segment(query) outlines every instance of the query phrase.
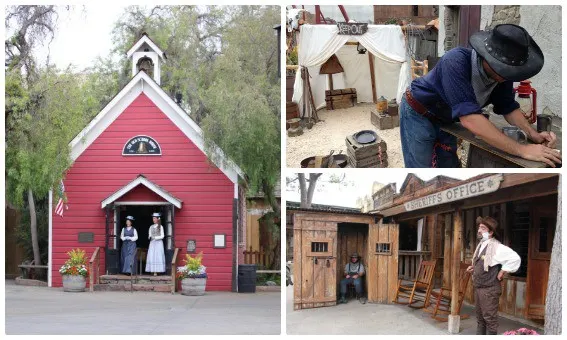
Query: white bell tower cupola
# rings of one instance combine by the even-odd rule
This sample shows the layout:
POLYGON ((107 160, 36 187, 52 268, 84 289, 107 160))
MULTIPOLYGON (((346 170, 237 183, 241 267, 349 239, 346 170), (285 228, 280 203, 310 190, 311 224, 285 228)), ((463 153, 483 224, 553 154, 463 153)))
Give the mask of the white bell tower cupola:
POLYGON ((146 33, 143 33, 141 38, 137 41, 127 53, 127 57, 132 59, 132 77, 134 77, 138 72, 143 71, 155 80, 157 84, 161 84, 160 82, 161 62, 165 60, 166 56, 164 52, 150 39, 146 33))

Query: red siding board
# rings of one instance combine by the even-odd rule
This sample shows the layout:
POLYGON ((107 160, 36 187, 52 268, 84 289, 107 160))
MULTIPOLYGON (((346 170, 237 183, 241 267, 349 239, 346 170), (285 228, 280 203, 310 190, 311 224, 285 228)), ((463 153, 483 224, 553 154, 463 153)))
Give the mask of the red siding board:
MULTIPOLYGON (((185 255, 185 249, 188 239, 197 239, 197 252, 204 251, 204 264, 208 270, 207 290, 231 291, 232 281, 232 207, 234 184, 217 168, 209 162, 205 154, 184 135, 146 95, 141 94, 122 113, 77 159, 66 175, 65 183, 69 209, 65 211, 64 218, 53 214, 53 253, 52 284, 56 287, 61 286, 62 282, 58 270, 67 258, 66 254, 70 249, 79 247, 85 250, 90 258, 96 246, 104 247, 105 229, 105 211, 99 207, 102 201, 141 174, 183 202, 183 208, 175 210, 175 245, 181 249, 178 266, 185 255), (137 135, 148 135, 156 139, 162 149, 162 156, 121 156, 122 148, 127 141, 137 135), (216 232, 226 234, 226 248, 218 249, 213 248, 213 236, 216 232), (89 231, 95 234, 95 243, 78 243, 78 231, 89 231)), ((165 201, 160 197, 141 185, 117 200, 122 201, 165 201)), ((101 254, 101 273, 105 273, 104 250, 101 254)))
POLYGON ((151 202, 164 202, 165 200, 160 196, 149 189, 143 185, 139 185, 121 197, 117 199, 117 201, 124 202, 146 201, 151 202))

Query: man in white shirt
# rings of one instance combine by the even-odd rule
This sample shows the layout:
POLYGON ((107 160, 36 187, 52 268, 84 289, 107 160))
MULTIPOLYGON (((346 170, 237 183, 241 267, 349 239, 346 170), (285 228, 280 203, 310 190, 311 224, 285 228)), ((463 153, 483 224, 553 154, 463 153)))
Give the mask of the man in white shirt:
POLYGON ((473 256, 472 265, 466 270, 473 273, 473 283, 475 294, 475 298, 477 322, 477 335, 493 335, 497 334, 498 324, 498 311, 499 299, 502 292, 501 282, 505 273, 513 273, 517 271, 520 266, 521 260, 518 254, 508 247, 498 241, 497 231, 498 223, 493 217, 478 217, 476 221, 478 228, 478 237, 481 241, 477 247, 473 256))

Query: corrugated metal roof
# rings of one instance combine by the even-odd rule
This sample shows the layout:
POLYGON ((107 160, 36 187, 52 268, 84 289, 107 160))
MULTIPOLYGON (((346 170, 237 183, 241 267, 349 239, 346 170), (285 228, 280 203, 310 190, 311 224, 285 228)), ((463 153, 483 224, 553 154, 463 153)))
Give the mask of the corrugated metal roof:
POLYGON ((336 206, 330 205, 312 204, 310 208, 301 208, 299 202, 286 201, 286 209, 289 210, 305 211, 316 212, 322 212, 344 214, 360 215, 371 216, 375 216, 375 214, 363 213, 359 209, 347 207, 336 206))

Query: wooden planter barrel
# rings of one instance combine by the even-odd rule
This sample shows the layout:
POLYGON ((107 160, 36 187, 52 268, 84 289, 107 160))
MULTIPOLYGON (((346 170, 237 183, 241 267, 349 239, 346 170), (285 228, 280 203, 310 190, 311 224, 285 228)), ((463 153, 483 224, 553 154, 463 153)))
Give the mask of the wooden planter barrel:
MULTIPOLYGON (((299 118, 299 108, 297 103, 291 102, 287 102, 286 105, 286 122, 292 119, 299 118)), ((290 124, 286 123, 286 130, 290 128, 290 124)))
POLYGON ((84 276, 78 275, 64 275, 62 276, 63 284, 63 290, 66 292, 84 292, 86 288, 86 279, 84 276))
POLYGON ((199 296, 205 294, 206 283, 207 279, 205 278, 186 278, 181 280, 182 291, 181 292, 182 295, 193 296, 199 296))

